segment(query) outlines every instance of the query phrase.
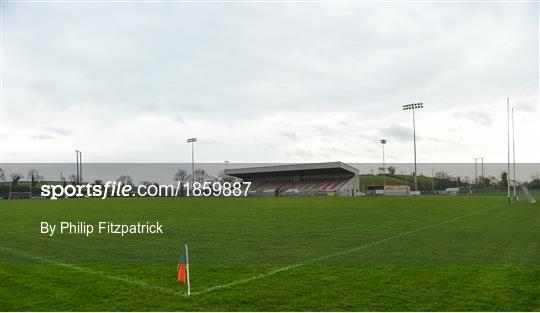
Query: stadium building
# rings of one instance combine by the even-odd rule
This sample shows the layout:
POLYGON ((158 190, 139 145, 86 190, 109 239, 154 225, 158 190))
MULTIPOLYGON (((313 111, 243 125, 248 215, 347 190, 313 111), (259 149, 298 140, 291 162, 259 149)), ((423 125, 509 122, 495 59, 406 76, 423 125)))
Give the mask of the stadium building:
POLYGON ((293 164, 269 166, 242 168, 230 169, 226 170, 226 174, 252 183, 248 193, 250 195, 273 195, 277 196, 292 195, 325 195, 354 196, 358 195, 359 189, 359 170, 347 164, 340 162, 327 162, 325 163, 293 164))

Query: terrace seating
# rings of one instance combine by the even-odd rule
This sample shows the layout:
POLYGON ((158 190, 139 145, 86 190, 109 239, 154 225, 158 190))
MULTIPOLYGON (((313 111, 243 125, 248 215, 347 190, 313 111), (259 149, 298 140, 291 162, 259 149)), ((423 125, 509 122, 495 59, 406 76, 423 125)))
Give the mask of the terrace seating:
POLYGON ((332 178, 328 179, 307 179, 295 181, 291 180, 270 180, 254 181, 249 190, 249 194, 254 195, 272 195, 276 194, 287 195, 323 194, 325 194, 337 191, 342 185, 348 181, 348 178, 332 178))
POLYGON ((323 191, 332 192, 337 190, 341 185, 345 183, 348 179, 344 178, 336 178, 334 179, 327 179, 325 180, 320 184, 316 187, 316 191, 323 191))

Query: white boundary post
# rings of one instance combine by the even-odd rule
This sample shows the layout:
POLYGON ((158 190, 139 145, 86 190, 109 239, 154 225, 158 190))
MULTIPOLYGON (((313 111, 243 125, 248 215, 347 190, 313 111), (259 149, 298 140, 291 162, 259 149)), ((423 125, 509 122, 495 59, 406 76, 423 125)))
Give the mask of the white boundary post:
POLYGON ((508 204, 511 204, 510 180, 511 175, 510 170, 510 116, 509 101, 509 97, 507 97, 507 198, 508 204))
POLYGON ((190 278, 189 263, 188 246, 189 245, 185 245, 186 262, 187 282, 187 292, 188 296, 191 294, 190 289, 190 278))
POLYGON ((518 201, 516 191, 516 168, 515 149, 515 144, 514 125, 514 109, 513 106, 511 110, 512 114, 512 144, 513 164, 513 193, 514 201, 516 202, 518 201))

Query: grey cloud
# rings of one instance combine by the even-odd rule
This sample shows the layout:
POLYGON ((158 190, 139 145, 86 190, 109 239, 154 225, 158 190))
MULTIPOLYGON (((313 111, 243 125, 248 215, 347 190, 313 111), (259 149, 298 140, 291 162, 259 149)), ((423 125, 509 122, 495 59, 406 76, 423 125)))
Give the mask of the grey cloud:
POLYGON ((205 138, 198 138, 197 141, 197 143, 204 145, 226 145, 226 143, 218 140, 209 139, 205 138))
MULTIPOLYGON (((405 127, 398 125, 393 125, 389 127, 381 130, 379 132, 382 137, 386 137, 386 139, 390 138, 401 142, 409 142, 413 140, 412 129, 407 127, 405 127)), ((419 139, 419 137, 417 134, 417 139, 419 139)))
POLYGON ((304 149, 294 149, 292 150, 287 150, 285 151, 287 155, 298 157, 307 158, 311 158, 314 156, 312 152, 310 150, 304 149))
POLYGON ((293 140, 297 140, 298 138, 298 137, 295 133, 291 132, 282 132, 281 131, 280 136, 293 140))
POLYGON ((71 135, 71 132, 68 130, 61 128, 58 127, 44 126, 43 129, 48 132, 58 135, 67 136, 67 135, 71 135))
POLYGON ((459 127, 450 127, 452 128, 448 128, 448 132, 452 133, 456 133, 461 131, 463 129, 459 127))
POLYGON ((451 140, 450 140, 442 138, 430 137, 426 137, 422 139, 438 143, 440 143, 455 144, 459 142, 451 140))
POLYGON ((51 135, 46 133, 40 133, 42 134, 32 135, 31 137, 32 139, 39 140, 48 140, 53 139, 55 138, 51 135))
POLYGON ((314 129, 320 134, 326 136, 338 136, 343 135, 348 132, 347 131, 346 129, 341 129, 337 127, 335 127, 324 125, 318 125, 320 126, 315 126, 314 129))
POLYGON ((535 112, 538 110, 538 106, 526 101, 520 101, 515 105, 516 110, 524 111, 525 112, 535 112))
MULTIPOLYGON (((474 22, 461 16, 471 8, 440 5, 436 7, 419 5, 403 7, 351 5, 344 11, 326 6, 313 6, 299 10, 293 7, 266 5, 264 14, 274 18, 262 19, 259 11, 244 5, 234 5, 206 7, 187 7, 180 4, 173 6, 156 5, 151 16, 140 6, 131 7, 128 14, 119 14, 105 6, 96 6, 86 10, 79 10, 75 7, 63 7, 60 11, 48 12, 46 8, 27 10, 27 14, 37 19, 54 14, 61 14, 59 21, 45 23, 44 27, 55 27, 56 40, 43 42, 31 26, 21 26, 16 35, 23 48, 37 47, 49 51, 38 59, 33 70, 41 82, 49 71, 40 61, 62 62, 57 76, 51 83, 59 86, 61 92, 52 92, 44 98, 55 105, 72 106, 82 98, 94 99, 97 106, 108 102, 127 109, 153 96, 170 109, 203 112, 208 115, 249 116, 291 106, 320 110, 352 109, 359 105, 371 107, 378 112, 380 101, 391 102, 414 89, 423 94, 427 86, 438 88, 447 84, 443 78, 449 73, 470 71, 463 64, 484 46, 480 36, 460 36, 460 31, 474 32, 474 22), (460 41, 471 48, 449 54, 446 46, 453 46, 460 41), (65 29, 56 24, 66 20, 80 20, 75 28, 65 29), (150 27, 138 27, 136 37, 132 26, 140 21, 150 27), (102 18, 97 26, 92 19, 97 13, 102 18), (88 48, 87 42, 73 38, 86 38, 95 45, 88 48), (253 26, 247 28, 237 20, 243 20, 253 26), (216 35, 213 26, 219 24, 220 32, 216 35), (179 97, 188 105, 176 104, 179 97), (197 29, 197 36, 186 29, 197 29), (85 57, 80 62, 77 53, 85 57), (421 50, 411 48, 421 45, 421 50), (410 78, 413 69, 415 79, 410 78), (171 41, 171 35, 178 40, 171 41)), ((496 18, 505 11, 490 8, 490 13, 501 27, 512 22, 496 18)), ((9 23, 22 22, 26 16, 16 14, 9 23)))
POLYGON ((490 113, 482 111, 467 111, 465 112, 458 112, 454 113, 454 117, 462 118, 481 124, 485 126, 489 126, 493 123, 493 119, 490 113))
MULTIPOLYGON (((234 145, 240 159, 275 158, 274 152, 254 152, 251 138, 265 147, 281 132, 293 134, 291 140, 316 136, 333 144, 345 146, 353 135, 377 143, 380 135, 396 141, 412 141, 412 129, 398 126, 376 126, 372 132, 357 126, 358 121, 379 125, 392 125, 402 120, 401 105, 409 99, 425 101, 427 110, 437 111, 452 107, 468 111, 468 103, 489 103, 496 97, 519 93, 524 101, 515 107, 532 113, 537 93, 538 71, 530 66, 538 61, 537 3, 488 3, 476 6, 457 3, 411 3, 406 5, 349 3, 332 4, 290 5, 261 3, 256 6, 230 3, 199 6, 180 3, 164 4, 138 5, 118 7, 102 4, 87 6, 34 6, 12 3, 6 17, 10 25, 7 36, 15 43, 4 46, 4 53, 10 56, 10 70, 5 73, 6 96, 4 110, 6 124, 15 129, 24 127, 28 120, 47 120, 52 125, 61 125, 79 136, 76 141, 85 142, 95 150, 104 149, 116 156, 126 152, 127 146, 118 145, 113 132, 120 123, 127 128, 136 127, 142 110, 150 111, 158 109, 169 124, 154 116, 147 123, 146 132, 138 135, 139 142, 164 137, 158 133, 169 126, 171 131, 187 128, 173 123, 189 124, 189 132, 202 138, 218 138, 229 146, 234 145), (290 130, 279 125, 257 124, 276 112, 309 112, 322 116, 327 113, 348 113, 351 118, 315 128, 290 130), (232 134, 238 137, 233 143, 223 138, 232 134), (100 139, 91 141, 88 128, 100 139), (215 129, 224 130, 217 135, 215 129)), ((141 159, 154 159, 156 154, 164 155, 147 146, 132 144, 128 148, 141 159)), ((306 143, 305 159, 313 158, 317 147, 306 143)), ((489 125, 491 117, 473 115, 477 122, 489 125)), ((14 140, 9 144, 15 149, 25 150, 22 140, 14 140)), ((58 136, 63 134, 44 129, 41 135, 58 136)), ((331 151, 328 158, 345 151, 331 151)))
POLYGON ((155 111, 159 110, 160 107, 157 104, 153 103, 150 103, 146 104, 140 105, 140 108, 145 111, 155 111))
POLYGON ((56 86, 54 82, 48 79, 40 79, 42 80, 35 81, 31 83, 27 87, 30 92, 48 92, 54 90, 56 86))
POLYGON ((204 105, 200 104, 184 104, 186 105, 181 105, 180 107, 182 110, 186 110, 192 112, 202 113, 206 112, 206 109, 204 105))

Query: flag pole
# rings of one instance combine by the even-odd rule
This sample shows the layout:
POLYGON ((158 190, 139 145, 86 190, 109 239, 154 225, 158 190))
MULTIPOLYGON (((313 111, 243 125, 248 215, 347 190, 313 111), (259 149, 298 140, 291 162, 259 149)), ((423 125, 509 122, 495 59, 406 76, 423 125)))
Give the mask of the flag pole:
POLYGON ((191 294, 190 289, 190 280, 189 263, 188 247, 187 243, 185 246, 186 264, 186 269, 187 277, 186 275, 187 281, 187 292, 188 296, 191 294))

